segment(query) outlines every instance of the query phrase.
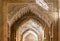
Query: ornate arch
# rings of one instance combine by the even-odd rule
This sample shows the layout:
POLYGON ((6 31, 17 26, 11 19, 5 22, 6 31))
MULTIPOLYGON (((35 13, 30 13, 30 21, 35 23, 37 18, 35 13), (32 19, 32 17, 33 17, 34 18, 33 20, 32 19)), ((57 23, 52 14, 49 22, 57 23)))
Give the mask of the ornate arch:
POLYGON ((12 18, 9 22, 8 21, 10 28, 13 23, 14 25, 15 20, 16 21, 24 15, 29 13, 27 12, 31 12, 40 18, 50 27, 50 26, 52 22, 51 16, 46 13, 48 12, 43 12, 37 7, 35 6, 37 5, 31 5, 24 7, 19 10, 12 18))
MULTIPOLYGON (((43 25, 41 26, 45 26, 45 29, 48 28, 48 30, 45 30, 49 32, 49 28, 47 27, 50 27, 52 22, 50 17, 48 17, 49 15, 45 13, 43 13, 37 8, 35 7, 37 6, 31 6, 33 7, 29 6, 28 6, 26 7, 25 7, 19 10, 12 18, 9 22, 9 26, 11 29, 11 36, 14 32, 15 33, 17 26, 19 26, 19 24, 20 24, 24 21, 26 21, 30 19, 31 18, 35 19, 37 21, 43 25), (15 27, 16 25, 16 29, 15 27), (13 30, 15 31, 12 31, 13 30)), ((46 34, 47 34, 47 33, 46 32, 46 34)))

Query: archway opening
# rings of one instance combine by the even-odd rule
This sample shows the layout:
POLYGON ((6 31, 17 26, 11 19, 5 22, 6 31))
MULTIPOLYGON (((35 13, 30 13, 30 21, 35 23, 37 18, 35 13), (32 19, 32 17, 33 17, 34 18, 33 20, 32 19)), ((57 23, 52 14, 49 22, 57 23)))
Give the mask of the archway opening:
MULTIPOLYGON (((31 23, 37 24, 35 23, 34 22, 37 22, 38 25, 40 25, 41 24, 43 27, 42 27, 44 29, 45 32, 41 35, 42 32, 41 32, 40 35, 38 33, 42 29, 37 26, 37 28, 35 28, 36 29, 36 31, 32 28, 32 30, 34 30, 35 32, 37 32, 37 35, 39 36, 39 38, 42 38, 41 41, 44 41, 44 36, 46 39, 45 39, 46 41, 51 41, 49 39, 50 36, 49 36, 49 28, 48 25, 44 22, 45 21, 40 18, 34 14, 30 12, 29 14, 25 14, 25 15, 23 15, 22 17, 18 18, 18 20, 17 21, 15 21, 15 23, 11 26, 11 34, 10 34, 10 39, 11 41, 17 41, 18 40, 18 41, 21 41, 22 38, 20 37, 17 40, 16 37, 17 35, 19 36, 18 34, 16 35, 17 32, 16 31, 19 29, 19 26, 23 25, 25 22, 27 22, 28 20, 33 19, 35 21, 31 23), (42 37, 40 37, 40 35, 42 36, 42 37), (48 32, 46 33, 46 31, 48 32), (38 29, 39 29, 39 30, 38 29), (43 35, 43 36, 42 35, 43 35), (43 38, 42 37, 43 37, 43 38), (20 38, 20 39, 19 39, 20 38)), ((37 40, 40 41, 39 39, 37 40)), ((22 28, 21 26, 20 28, 22 28)), ((31 29, 31 28, 28 28, 31 29)), ((27 25, 26 25, 27 26, 27 25)), ((35 26, 36 26, 36 25, 35 26)), ((22 30, 22 29, 21 29, 22 30)), ((20 32, 21 33, 21 32, 20 32)))
MULTIPOLYGON (((42 26, 40 25, 42 24, 38 24, 34 19, 29 19, 28 21, 24 22, 24 24, 20 26, 19 27, 19 28, 16 32, 16 38, 17 36, 16 40, 18 41, 22 40, 20 41, 26 41, 24 39, 26 38, 23 38, 27 35, 29 38, 28 33, 29 35, 32 34, 35 38, 33 39, 37 39, 33 41, 40 41, 38 40, 43 41, 44 39, 44 30, 42 26)), ((32 38, 31 36, 30 38, 32 38)), ((31 41, 31 40, 30 39, 30 41, 31 41)))

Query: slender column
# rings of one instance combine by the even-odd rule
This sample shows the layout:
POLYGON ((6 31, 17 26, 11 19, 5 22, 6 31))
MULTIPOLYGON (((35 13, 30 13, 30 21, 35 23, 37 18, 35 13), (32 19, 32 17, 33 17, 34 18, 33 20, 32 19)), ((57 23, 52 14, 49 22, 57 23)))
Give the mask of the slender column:
POLYGON ((49 31, 50 41, 53 41, 53 24, 52 22, 51 27, 49 27, 49 31))

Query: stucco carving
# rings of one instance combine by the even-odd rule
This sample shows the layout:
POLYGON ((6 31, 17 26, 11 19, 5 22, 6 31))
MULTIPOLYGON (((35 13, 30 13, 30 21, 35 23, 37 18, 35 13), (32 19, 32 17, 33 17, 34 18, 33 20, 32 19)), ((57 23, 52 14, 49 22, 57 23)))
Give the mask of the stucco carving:
MULTIPOLYGON (((36 4, 32 5, 33 4, 29 5, 28 5, 18 10, 15 14, 14 16, 13 14, 13 18, 12 16, 11 20, 8 21, 10 27, 15 21, 17 21, 18 18, 22 18, 20 17, 24 15, 27 13, 28 14, 27 12, 32 12, 33 13, 40 18, 46 22, 48 26, 49 24, 49 27, 52 22, 51 16, 48 15, 47 12, 44 12, 44 9, 42 13, 41 8, 40 10, 36 4)), ((16 3, 15 2, 15 4, 16 4, 16 3)), ((17 7, 18 9, 18 6, 17 7)))

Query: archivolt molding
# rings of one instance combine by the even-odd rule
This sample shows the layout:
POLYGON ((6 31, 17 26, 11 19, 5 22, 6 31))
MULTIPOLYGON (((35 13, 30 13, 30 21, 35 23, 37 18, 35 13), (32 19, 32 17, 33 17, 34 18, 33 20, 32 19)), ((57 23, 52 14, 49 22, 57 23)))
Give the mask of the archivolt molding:
POLYGON ((29 5, 27 6, 22 8, 12 17, 10 21, 8 21, 10 28, 11 26, 14 22, 18 20, 18 18, 20 18, 27 13, 28 15, 28 12, 32 12, 33 13, 40 18, 46 22, 49 27, 50 27, 50 26, 52 22, 52 20, 48 14, 43 12, 35 5, 29 5))

